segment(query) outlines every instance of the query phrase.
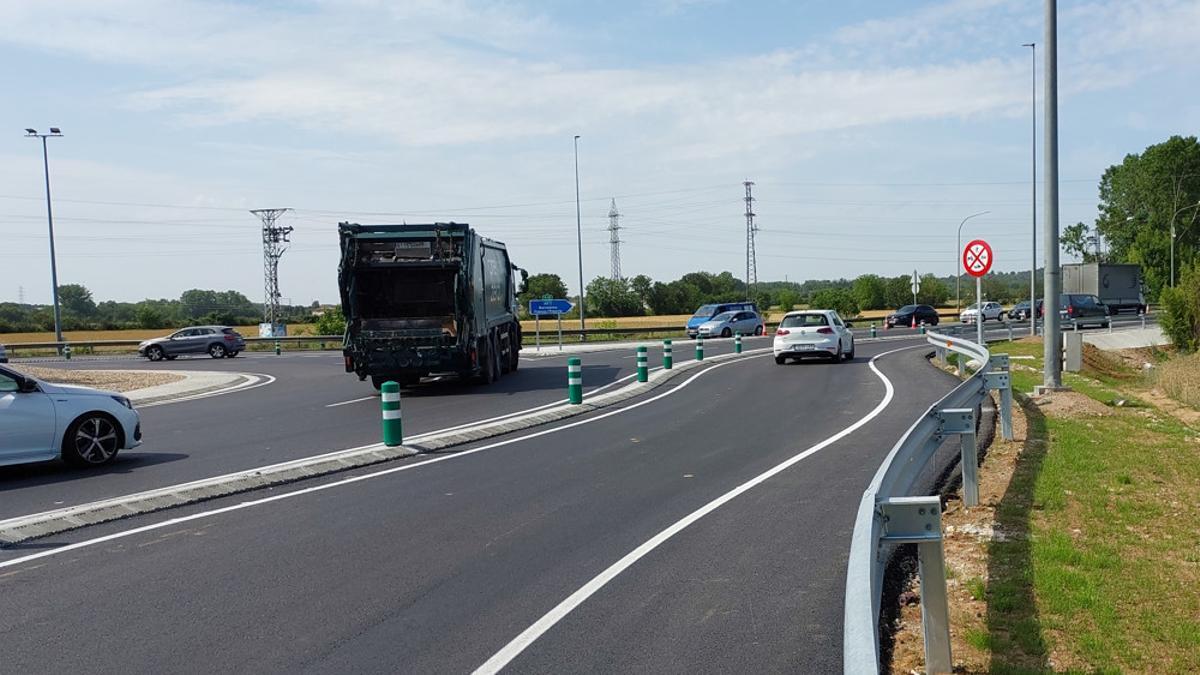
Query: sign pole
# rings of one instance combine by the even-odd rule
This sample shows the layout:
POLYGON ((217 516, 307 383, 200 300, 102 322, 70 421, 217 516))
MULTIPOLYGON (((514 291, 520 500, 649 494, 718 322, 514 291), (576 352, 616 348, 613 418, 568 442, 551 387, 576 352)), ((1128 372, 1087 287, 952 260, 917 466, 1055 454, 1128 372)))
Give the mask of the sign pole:
POLYGON ((561 352, 563 348, 562 331, 562 325, 561 314, 556 314, 557 319, 558 341, 559 352, 561 352))
POLYGON ((540 351, 540 314, 535 314, 535 342, 536 346, 535 351, 540 351))
POLYGON ((976 294, 978 313, 975 321, 977 330, 977 344, 984 345, 983 316, 983 306, 981 292, 981 276, 975 277, 976 287, 976 294))

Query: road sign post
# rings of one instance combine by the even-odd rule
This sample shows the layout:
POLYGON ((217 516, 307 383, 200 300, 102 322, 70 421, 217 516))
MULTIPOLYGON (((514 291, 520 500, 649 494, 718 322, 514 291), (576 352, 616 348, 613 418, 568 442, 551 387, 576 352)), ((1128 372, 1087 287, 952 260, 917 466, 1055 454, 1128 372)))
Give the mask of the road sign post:
POLYGON ((993 253, 989 244, 985 241, 977 239, 968 243, 962 253, 962 259, 964 270, 971 276, 975 277, 976 285, 976 314, 975 318, 977 342, 981 347, 984 343, 983 330, 983 311, 981 281, 982 277, 987 274, 993 263, 993 253))
POLYGON ((918 295, 920 288, 920 280, 916 269, 914 269, 911 279, 910 289, 913 295, 913 303, 915 306, 918 302, 918 295))
POLYGON ((545 296, 540 299, 530 300, 529 311, 535 318, 535 329, 539 334, 536 339, 538 348, 540 351, 540 316, 555 316, 557 319, 558 339, 559 351, 562 351, 562 314, 569 312, 573 307, 572 303, 565 299, 556 299, 545 296))

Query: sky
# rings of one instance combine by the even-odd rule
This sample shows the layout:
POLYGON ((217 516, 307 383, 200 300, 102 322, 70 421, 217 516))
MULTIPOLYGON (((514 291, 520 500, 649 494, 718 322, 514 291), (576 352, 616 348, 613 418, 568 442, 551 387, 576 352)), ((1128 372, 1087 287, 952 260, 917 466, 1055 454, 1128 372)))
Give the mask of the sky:
MULTIPOLYGON (((532 273, 557 272, 575 293, 578 286, 573 136, 577 141, 585 280, 610 274, 609 209, 614 198, 619 212, 622 273, 667 281, 698 269, 745 274, 744 180, 753 180, 760 281, 956 272, 958 225, 969 214, 962 236, 992 242, 997 270, 1028 270, 1032 254, 1032 85, 1031 41, 1037 48, 1038 251, 1041 247, 1043 4, 1041 0, 938 0, 927 2, 788 0, 504 1, 277 0, 209 2, 190 0, 6 0, 0 31, 0 91, 4 92, 0 141, 0 301, 50 302, 50 280, 41 148, 21 130, 59 126, 65 135, 48 141, 60 284, 84 283, 98 299, 176 298, 187 288, 237 289, 255 301, 263 298, 260 223, 249 209, 290 207, 281 222, 296 228, 279 268, 281 295, 289 303, 336 302, 337 223, 466 222, 508 245, 513 261, 532 273)), ((1193 55, 1200 0, 1064 0, 1059 3, 1060 225, 1095 218, 1098 179, 1106 167, 1174 134, 1195 135, 1200 124, 1200 63, 1193 55)))

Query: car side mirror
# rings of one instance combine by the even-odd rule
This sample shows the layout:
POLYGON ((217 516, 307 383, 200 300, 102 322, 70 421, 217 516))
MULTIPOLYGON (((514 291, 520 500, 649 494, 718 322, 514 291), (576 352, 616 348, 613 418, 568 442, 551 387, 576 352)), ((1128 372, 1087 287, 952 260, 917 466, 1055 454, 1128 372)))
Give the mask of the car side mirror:
POLYGON ((844 324, 846 328, 853 328, 853 324, 854 325, 852 322, 846 321, 844 324))
POLYGON ((23 378, 18 381, 18 393, 33 393, 38 391, 38 385, 36 380, 28 378, 23 378))

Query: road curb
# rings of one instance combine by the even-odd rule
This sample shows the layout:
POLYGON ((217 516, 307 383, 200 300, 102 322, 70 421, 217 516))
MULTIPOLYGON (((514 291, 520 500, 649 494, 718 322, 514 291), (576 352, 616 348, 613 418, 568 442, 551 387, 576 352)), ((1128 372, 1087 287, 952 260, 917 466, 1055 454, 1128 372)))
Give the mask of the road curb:
POLYGON ((671 370, 654 370, 646 383, 633 382, 616 390, 594 396, 577 405, 566 404, 498 421, 414 436, 403 446, 387 447, 382 442, 132 494, 44 512, 0 520, 0 547, 79 528, 266 487, 279 485, 465 444, 523 430, 599 410, 647 393, 688 372, 728 361, 752 358, 771 351, 769 347, 732 354, 724 354, 697 361, 678 362, 671 370))

